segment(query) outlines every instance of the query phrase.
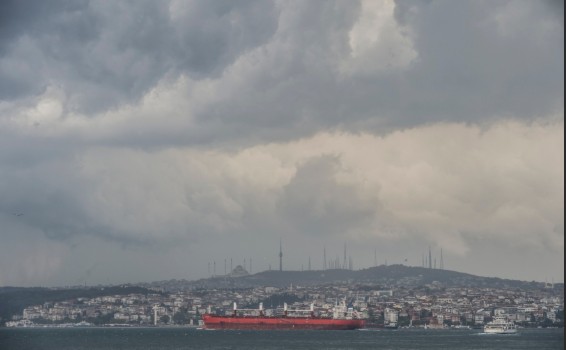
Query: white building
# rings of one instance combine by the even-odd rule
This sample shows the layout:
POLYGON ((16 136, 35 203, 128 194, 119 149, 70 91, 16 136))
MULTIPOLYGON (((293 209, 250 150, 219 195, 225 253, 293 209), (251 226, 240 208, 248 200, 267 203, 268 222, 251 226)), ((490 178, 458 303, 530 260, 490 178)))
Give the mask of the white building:
POLYGON ((396 324, 398 321, 398 315, 399 315, 397 310, 389 308, 385 308, 384 313, 384 323, 387 324, 396 324))

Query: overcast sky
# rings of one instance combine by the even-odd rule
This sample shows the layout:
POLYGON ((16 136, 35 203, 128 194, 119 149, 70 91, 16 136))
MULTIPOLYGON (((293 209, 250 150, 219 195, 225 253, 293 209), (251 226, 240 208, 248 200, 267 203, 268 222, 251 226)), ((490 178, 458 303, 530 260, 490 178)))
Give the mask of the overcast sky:
POLYGON ((344 257, 344 244, 356 270, 386 263, 420 266, 429 248, 439 267, 441 249, 445 268, 478 275, 537 281, 564 281, 564 1, 252 1, 57 1, 18 1, 0 1, 0 286, 50 286, 112 284, 182 278, 192 280, 222 273, 243 262, 252 273, 279 267, 279 243, 283 245, 283 269, 322 269, 324 249, 328 260, 344 257))

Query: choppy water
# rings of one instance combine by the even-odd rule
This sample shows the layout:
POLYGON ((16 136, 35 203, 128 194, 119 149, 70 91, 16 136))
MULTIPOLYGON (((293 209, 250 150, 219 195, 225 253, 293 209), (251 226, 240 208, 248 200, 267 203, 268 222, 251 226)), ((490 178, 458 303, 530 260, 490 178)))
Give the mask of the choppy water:
POLYGON ((259 349, 263 350, 286 349, 332 349, 336 350, 355 349, 488 349, 508 350, 533 349, 564 349, 564 329, 520 329, 517 335, 486 335, 477 330, 419 330, 409 329, 366 331, 210 331, 182 328, 26 328, 1 328, 0 333, 0 350, 43 349, 49 350, 54 349, 60 350, 69 349, 79 350, 110 349, 168 350, 175 349, 259 349))

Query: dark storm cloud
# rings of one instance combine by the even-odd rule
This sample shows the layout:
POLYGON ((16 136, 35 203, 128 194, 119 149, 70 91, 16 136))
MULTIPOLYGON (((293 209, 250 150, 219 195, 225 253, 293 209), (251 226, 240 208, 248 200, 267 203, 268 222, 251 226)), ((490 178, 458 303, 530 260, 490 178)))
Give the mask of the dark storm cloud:
POLYGON ((397 3, 395 14, 399 23, 406 25, 413 34, 415 48, 420 56, 414 67, 407 75, 406 102, 401 111, 412 118, 473 121, 488 120, 494 117, 521 116, 532 119, 546 113, 557 112, 563 107, 563 65, 558 62, 563 62, 563 18, 548 10, 547 2, 526 2, 504 1, 480 2, 420 1, 410 2, 402 1, 397 3))
POLYGON ((557 20, 562 23, 562 27, 564 23, 564 1, 562 0, 546 0, 544 1, 548 6, 548 11, 554 16, 556 16, 557 20))
MULTIPOLYGON (((74 38, 81 38, 81 34, 85 34, 90 31, 85 28, 86 18, 82 18, 82 21, 73 21, 71 17, 69 21, 62 21, 62 15, 77 13, 85 10, 87 1, 50 1, 8 0, 0 2, 0 62, 10 55, 18 41, 24 36, 31 37, 41 36, 45 31, 54 32, 60 35, 65 35, 65 42, 74 38)), ((0 100, 17 98, 31 94, 38 94, 45 85, 44 81, 37 81, 38 77, 31 74, 29 67, 14 71, 0 66, 0 100)), ((23 61, 25 66, 39 65, 38 57, 17 57, 16 59, 23 61)))
POLYGON ((20 255, 27 257, 25 277, 19 268, 0 272, 0 284, 68 281, 65 270, 82 276, 105 254, 113 263, 94 269, 101 276, 120 266, 116 281, 136 270, 140 278, 153 279, 170 266, 178 266, 178 276, 186 277, 186 266, 199 277, 198 260, 209 259, 211 251, 247 249, 269 256, 283 235, 294 236, 288 250, 306 251, 305 241, 356 239, 359 247, 397 239, 402 250, 406 241, 442 245, 447 253, 463 257, 488 257, 468 241, 470 235, 494 245, 507 240, 547 256, 557 272, 563 267, 563 153, 563 106, 563 4, 559 2, 513 1, 242 1, 2 1, 0 7, 0 226, 5 227, 11 245, 0 246, 0 261, 4 266, 20 255), (145 258, 124 247, 135 246, 154 257, 154 275, 144 277, 145 258), (168 262, 156 251, 179 242, 168 262), (57 281, 50 279, 49 271, 60 274, 57 281))
POLYGON ((173 20, 176 33, 171 50, 176 53, 179 61, 177 65, 192 73, 197 77, 217 76, 227 64, 231 63, 238 55, 268 40, 277 28, 276 10, 272 2, 266 1, 230 1, 202 2, 194 2, 184 8, 189 3, 177 2, 178 8, 172 8, 172 12, 177 11, 173 20))
POLYGON ((65 1, 44 2, 25 1, 3 2, 0 53, 0 98, 10 100, 40 93, 47 85, 60 86, 68 95, 68 110, 91 113, 134 101, 150 89, 161 79, 185 73, 198 79, 217 75, 241 53, 265 41, 273 32, 277 25, 273 3, 260 1, 170 2, 160 1, 140 1, 113 3, 98 1, 69 2, 65 1))
MULTIPOLYGON (((353 74, 341 71, 341 64, 353 60, 348 33, 361 15, 350 3, 341 2, 335 3, 326 2, 313 11, 293 3, 280 15, 278 32, 266 46, 267 53, 258 55, 259 64, 245 71, 248 78, 244 85, 225 76, 224 85, 215 89, 216 97, 209 107, 195 114, 201 128, 212 131, 216 138, 286 139, 304 136, 322 129, 371 130, 378 133, 440 121, 483 122, 509 118, 532 120, 548 114, 559 113, 563 107, 563 23, 543 2, 435 2, 401 3, 395 12, 401 36, 412 43, 416 57, 403 67, 376 72, 353 74), (308 14, 309 21, 301 21, 302 17, 288 8, 308 14)), ((375 54, 368 57, 368 64, 380 65, 384 55, 391 65, 403 59, 394 47, 382 47, 378 39, 375 54)), ((387 37, 391 33, 386 31, 375 36, 387 37)))
MULTIPOLYGON (((311 134, 323 129, 366 130, 381 132, 437 121, 479 122, 508 117, 531 119, 559 111, 563 105, 563 18, 546 2, 495 1, 491 2, 399 2, 394 9, 395 19, 387 28, 378 27, 389 20, 385 16, 354 33, 355 26, 363 21, 364 7, 351 1, 274 3, 263 1, 166 2, 158 1, 109 3, 101 1, 60 3, 10 2, 6 4, 0 65, 0 93, 5 101, 35 96, 49 86, 61 89, 65 94, 64 112, 82 112, 86 117, 96 118, 96 113, 132 104, 162 81, 174 81, 182 73, 191 79, 190 87, 184 92, 187 106, 179 106, 176 112, 157 112, 166 124, 169 117, 192 117, 194 122, 161 133, 151 124, 142 140, 132 135, 114 134, 121 143, 147 143, 149 137, 153 144, 176 142, 203 143, 240 139, 256 142, 275 139, 291 139, 311 134), (356 62, 354 42, 359 33, 371 39, 363 61, 356 62), (209 82, 211 98, 204 101, 190 95, 200 82, 209 82), (371 70, 372 65, 388 67, 406 61, 396 69, 371 70), (407 58, 406 50, 414 50, 415 58, 407 58), (201 104, 197 111, 186 107, 201 104)), ((145 128, 136 120, 136 128, 145 128)))
POLYGON ((60 19, 54 20, 61 14, 68 14, 82 12, 86 10, 87 2, 86 0, 75 1, 63 0, 41 1, 29 0, 5 0, 0 5, 0 53, 5 54, 12 42, 23 35, 39 35, 45 28, 54 29, 62 34, 67 30, 71 30, 72 34, 69 38, 85 33, 82 29, 81 23, 72 21, 65 23, 60 19))
MULTIPOLYGON (((2 196, 0 203, 0 213, 22 213, 17 217, 18 223, 37 228, 43 232, 49 238, 57 240, 64 240, 77 234, 103 233, 103 231, 95 232, 92 227, 93 222, 84 211, 84 206, 81 202, 82 196, 75 191, 81 187, 80 180, 74 175, 77 171, 74 161, 67 157, 54 157, 46 156, 47 151, 43 155, 42 159, 34 159, 29 156, 24 159, 18 160, 4 156, 0 157, 2 164, 2 181, 0 181, 0 192, 2 196)), ((11 150, 23 158, 27 154, 33 153, 28 150, 11 150)), ((35 149, 36 154, 40 151, 35 149)))

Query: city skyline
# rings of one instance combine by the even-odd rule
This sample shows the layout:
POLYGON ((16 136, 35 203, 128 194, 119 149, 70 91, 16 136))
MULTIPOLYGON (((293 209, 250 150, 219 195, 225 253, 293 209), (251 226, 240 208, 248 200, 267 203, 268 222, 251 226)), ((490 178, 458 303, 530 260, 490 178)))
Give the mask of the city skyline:
POLYGON ((245 262, 255 271, 316 269, 332 262, 356 269, 382 264, 430 265, 481 276, 562 282, 564 274, 564 12, 562 1, 313 1, 126 1, 115 3, 96 0, 24 1, 0 3, 0 276, 0 286, 49 286, 115 284, 176 279, 197 280, 245 262))
MULTIPOLYGON (((341 257, 329 258, 326 257, 326 246, 323 247, 322 258, 320 264, 312 263, 310 254, 307 258, 307 269, 304 269, 304 264, 301 263, 301 270, 314 271, 332 269, 345 269, 354 270, 354 260, 352 255, 348 254, 347 245, 345 242, 344 247, 344 255, 341 261, 341 257)), ((236 267, 233 263, 234 257, 230 256, 229 258, 224 258, 224 274, 216 273, 216 258, 208 262, 208 277, 213 276, 230 275, 236 268, 240 267, 246 270, 249 274, 253 274, 252 256, 248 258, 248 264, 245 257, 236 261, 236 267), (230 259, 230 269, 227 269, 226 263, 230 259), (215 267, 211 270, 211 266, 215 267)), ((418 266, 422 267, 444 269, 444 261, 441 247, 438 255, 433 255, 431 248, 428 246, 428 256, 423 253, 420 265, 414 263, 416 262, 411 258, 411 265, 408 265, 409 261, 409 257, 401 257, 393 260, 393 264, 398 264, 412 266, 418 266), (437 257, 439 262, 438 268, 436 264, 437 257)), ((278 257, 279 263, 279 271, 300 271, 294 267, 288 270, 283 269, 283 255, 282 240, 280 240, 278 257)), ((373 265, 363 266, 356 266, 356 269, 361 269, 380 266, 381 265, 388 265, 386 258, 378 264, 377 255, 377 249, 374 249, 374 261, 373 265)), ((271 263, 267 263, 268 268, 259 271, 271 271, 271 263)), ((364 262, 368 259, 362 259, 364 262)))

